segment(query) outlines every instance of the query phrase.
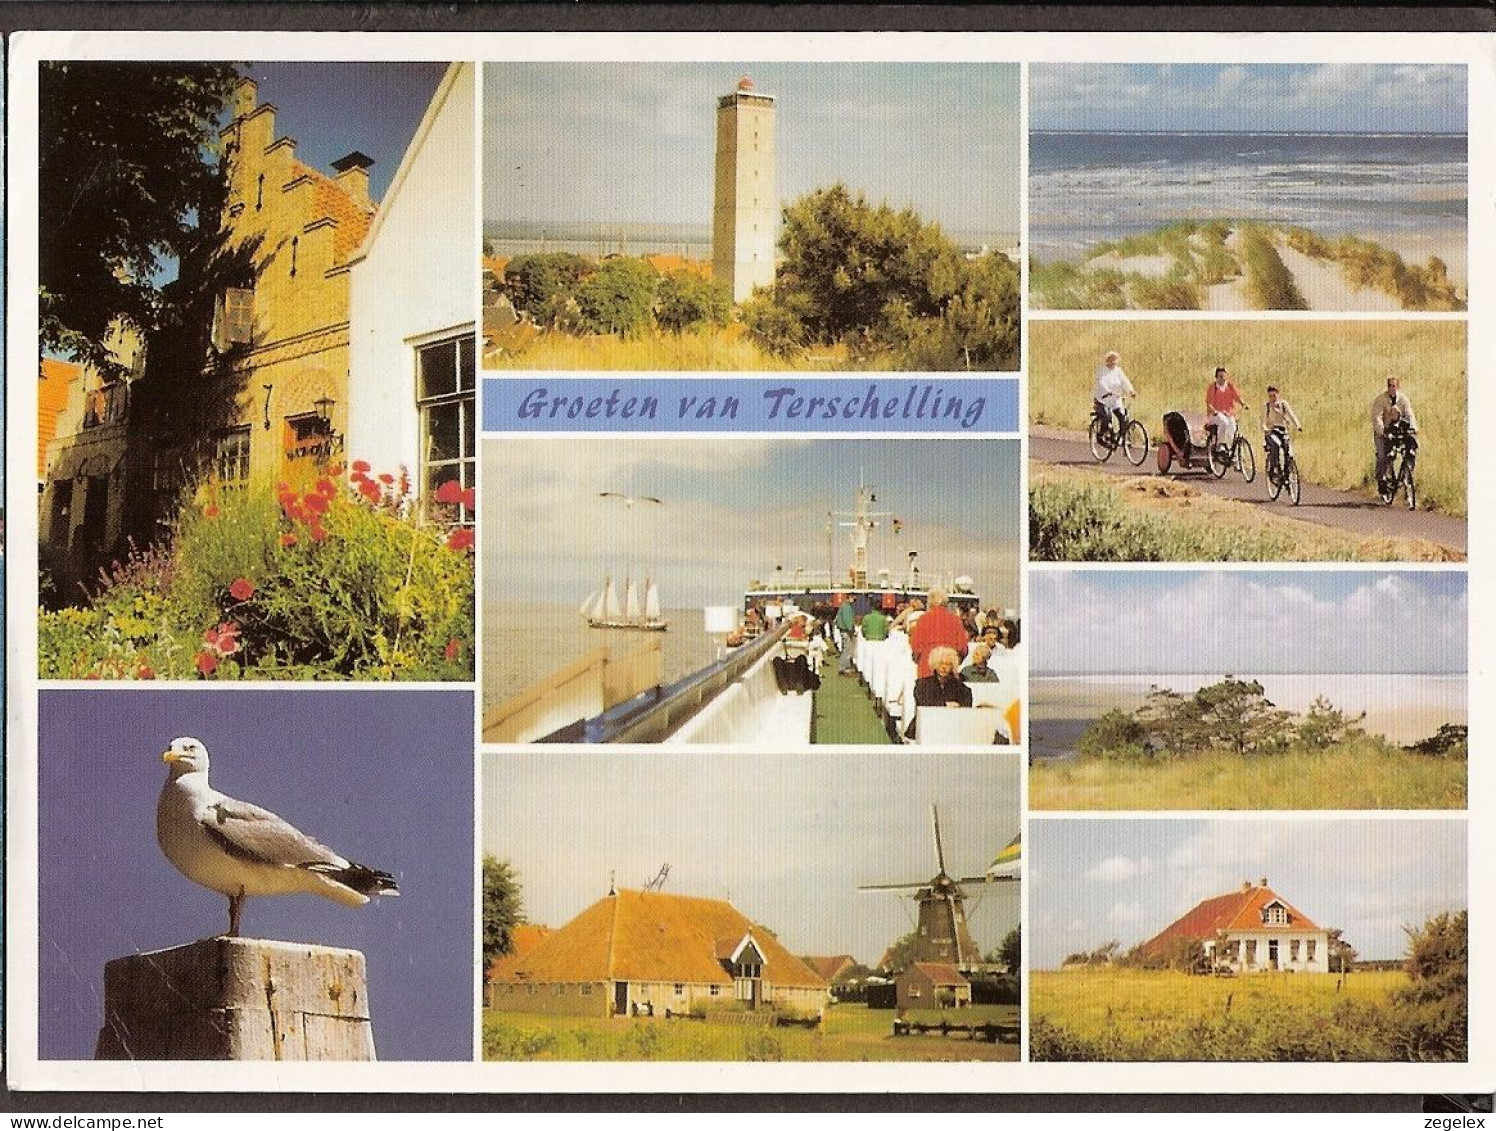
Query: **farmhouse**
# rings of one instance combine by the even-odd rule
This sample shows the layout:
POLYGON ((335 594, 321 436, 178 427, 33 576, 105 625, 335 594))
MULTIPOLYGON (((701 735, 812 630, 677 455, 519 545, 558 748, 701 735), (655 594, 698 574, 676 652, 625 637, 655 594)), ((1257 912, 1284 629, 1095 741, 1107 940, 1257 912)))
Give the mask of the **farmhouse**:
POLYGON ((754 924, 725 901, 654 892, 620 890, 597 901, 564 926, 541 938, 519 960, 495 965, 490 997, 493 1007, 502 1011, 600 1016, 691 1011, 696 1008, 742 1002, 747 1009, 769 1008, 820 1014, 829 1000, 826 980, 783 947, 769 930, 754 924))
POLYGON ((970 1006, 972 999, 972 984, 950 963, 914 962, 895 979, 897 1007, 901 1009, 925 1009, 970 1006))
POLYGON ((1241 972, 1284 970, 1323 972, 1329 971, 1329 933, 1272 891, 1264 876, 1256 885, 1245 881, 1238 890, 1208 899, 1140 946, 1145 957, 1162 957, 1174 950, 1198 942, 1213 965, 1241 972))

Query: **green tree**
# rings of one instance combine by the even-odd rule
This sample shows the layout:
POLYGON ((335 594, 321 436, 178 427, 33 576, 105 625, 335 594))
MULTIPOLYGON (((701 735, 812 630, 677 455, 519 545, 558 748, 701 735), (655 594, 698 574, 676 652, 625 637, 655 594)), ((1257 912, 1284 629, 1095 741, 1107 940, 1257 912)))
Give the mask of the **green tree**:
POLYGON ((603 261, 592 275, 582 282, 577 291, 576 298, 580 308, 580 325, 586 332, 633 336, 648 326, 652 314, 660 276, 651 264, 640 258, 618 257, 603 261))
POLYGON ((117 368, 105 345, 111 325, 121 318, 145 330, 155 325, 161 307, 163 267, 195 239, 204 198, 220 174, 214 154, 221 117, 240 75, 230 63, 90 62, 42 62, 39 73, 38 233, 41 346, 109 371, 117 368))
POLYGON ((1404 967, 1412 983, 1398 992, 1393 1018, 1395 1024, 1394 1051, 1398 1058, 1412 1060, 1468 1060, 1468 913, 1463 910, 1456 913, 1445 912, 1431 918, 1418 928, 1405 928, 1410 941, 1404 967))
POLYGON ((680 269, 665 275, 660 281, 654 318, 661 328, 674 333, 705 327, 721 327, 727 325, 731 311, 731 293, 724 283, 688 270, 680 269))
POLYGON ((570 253, 539 253, 517 256, 504 267, 504 289, 516 308, 529 313, 539 324, 551 324, 565 311, 567 302, 573 299, 580 283, 596 270, 593 263, 581 256, 570 253))
POLYGON ((1146 753, 1145 741, 1147 734, 1145 727, 1134 715, 1118 708, 1112 708, 1090 724, 1078 742, 1078 752, 1084 757, 1107 758, 1139 758, 1146 753))
POLYGON ((485 974, 495 960, 512 951, 512 934, 514 927, 524 922, 523 901, 517 874, 509 862, 500 860, 491 854, 484 854, 482 865, 483 965, 485 974))
POLYGON ((1353 717, 1348 716, 1334 706, 1323 696, 1319 696, 1311 704, 1309 710, 1297 726, 1297 736, 1300 742, 1313 749, 1327 749, 1362 731, 1360 725, 1366 717, 1365 712, 1353 717))
POLYGON ((1343 929, 1331 927, 1328 931, 1328 967, 1331 972, 1351 971, 1358 956, 1357 950, 1343 938, 1343 929))
POLYGON ((1019 927, 1014 927, 1003 939, 996 951, 987 956, 987 961, 1002 964, 1008 972, 1016 975, 1020 972, 1022 963, 1021 931, 1019 927))
POLYGON ((911 965, 919 940, 918 931, 911 931, 898 939, 887 949, 879 965, 880 970, 889 973, 897 973, 906 969, 911 965))
POLYGON ((1240 680, 1228 675, 1225 679, 1186 695, 1164 688, 1153 688, 1137 716, 1149 734, 1176 756, 1212 749, 1225 749, 1238 754, 1268 752, 1288 745, 1292 713, 1278 708, 1265 698, 1260 682, 1240 680))

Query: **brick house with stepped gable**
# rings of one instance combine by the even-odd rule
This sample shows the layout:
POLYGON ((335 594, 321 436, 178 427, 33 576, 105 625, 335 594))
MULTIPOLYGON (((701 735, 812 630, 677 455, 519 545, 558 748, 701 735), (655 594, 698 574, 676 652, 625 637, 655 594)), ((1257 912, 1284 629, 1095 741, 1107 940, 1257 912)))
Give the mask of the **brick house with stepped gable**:
POLYGON ((600 1016, 679 1012, 739 1002, 747 1009, 779 1009, 804 1014, 822 1014, 830 996, 826 980, 786 949, 766 928, 756 925, 725 901, 649 891, 617 890, 594 903, 568 923, 544 936, 517 962, 496 964, 490 987, 490 1002, 499 1011, 600 1016))
POLYGON ((1144 956, 1161 957, 1174 947, 1199 941, 1213 966, 1228 968, 1239 973, 1285 970, 1327 973, 1329 969, 1330 933, 1270 890, 1265 876, 1255 884, 1244 882, 1238 890, 1203 901, 1186 914, 1140 946, 1144 956))

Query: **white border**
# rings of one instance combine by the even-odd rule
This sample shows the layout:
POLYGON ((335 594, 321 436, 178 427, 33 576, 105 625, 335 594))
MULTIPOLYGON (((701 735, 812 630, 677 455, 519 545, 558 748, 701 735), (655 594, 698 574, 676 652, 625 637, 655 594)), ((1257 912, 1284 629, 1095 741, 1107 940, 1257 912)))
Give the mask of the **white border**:
MULTIPOLYGON (((35 215, 36 65, 41 58, 156 59, 399 60, 909 60, 1031 62, 1326 62, 1466 64, 1469 72, 1469 247, 1496 248, 1496 72, 1492 37, 1475 34, 1045 33, 708 33, 628 35, 601 33, 448 34, 21 32, 11 38, 9 85, 10 196, 9 321, 11 521, 7 605, 11 613, 8 788, 8 1066, 11 1084, 25 1088, 212 1091, 220 1089, 469 1092, 662 1091, 1054 1091, 1489 1092, 1496 1078, 1489 969, 1478 965, 1471 975, 1471 1062, 1460 1065, 1354 1064, 875 1064, 381 1064, 365 1065, 39 1062, 36 1057, 36 692, 35 632, 36 505, 32 493, 36 384, 23 378, 36 360, 35 226, 14 219, 35 215)), ((1483 749, 1470 761, 1472 812, 1485 813, 1496 777, 1481 737, 1491 732, 1493 709, 1481 694, 1494 655, 1490 636, 1474 630, 1496 624, 1488 582, 1471 586, 1471 726, 1483 749)), ((1488 257, 1470 256, 1470 358, 1496 359, 1496 322, 1490 318, 1496 270, 1488 257)), ((1490 891, 1495 840, 1487 820, 1471 820, 1469 878, 1472 894, 1490 891)), ((1471 560, 1483 565, 1491 550, 1489 508, 1471 509, 1471 560)), ((1493 954, 1489 908, 1472 899, 1471 950, 1478 956, 1493 954)), ((1485 498, 1494 483, 1487 462, 1471 460, 1471 498, 1485 498)))

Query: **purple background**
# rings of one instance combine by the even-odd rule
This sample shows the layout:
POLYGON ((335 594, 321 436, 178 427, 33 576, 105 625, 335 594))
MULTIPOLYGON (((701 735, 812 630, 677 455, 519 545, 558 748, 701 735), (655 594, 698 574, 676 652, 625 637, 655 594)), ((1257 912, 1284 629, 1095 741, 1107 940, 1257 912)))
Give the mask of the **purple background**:
POLYGON ((470 1060, 474 991, 473 700, 468 691, 406 691, 379 689, 161 689, 44 691, 40 697, 39 1056, 44 1059, 91 1059, 103 1012, 103 964, 116 957, 179 945, 227 930, 227 900, 177 874, 155 844, 155 801, 167 773, 160 756, 177 736, 197 736, 210 750, 212 785, 223 793, 268 808, 352 860, 395 873, 402 893, 356 909, 310 895, 251 898, 245 904, 243 935, 356 949, 366 954, 376 1050, 381 1060, 470 1060))

